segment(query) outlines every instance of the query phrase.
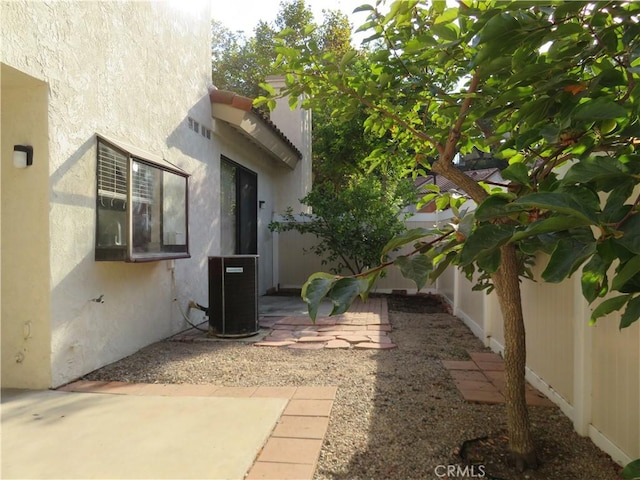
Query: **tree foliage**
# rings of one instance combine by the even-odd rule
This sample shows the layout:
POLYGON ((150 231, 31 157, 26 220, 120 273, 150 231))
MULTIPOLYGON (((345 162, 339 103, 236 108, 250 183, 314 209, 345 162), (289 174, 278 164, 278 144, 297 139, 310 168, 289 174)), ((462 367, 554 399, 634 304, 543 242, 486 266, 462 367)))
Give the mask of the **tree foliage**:
POLYGON ((338 185, 329 181, 316 184, 313 189, 301 202, 313 208, 313 214, 301 214, 297 217, 290 209, 282 220, 270 224, 271 230, 284 231, 295 230, 301 233, 312 233, 317 239, 318 243, 311 247, 310 251, 320 256, 324 264, 333 264, 332 271, 336 274, 346 270, 355 275, 379 262, 380 250, 397 234, 405 230, 403 208, 415 200, 413 184, 407 180, 391 176, 353 174, 346 179, 342 179, 338 185))
POLYGON ((230 91, 251 98, 259 96, 261 92, 260 85, 269 75, 277 73, 273 68, 273 64, 277 57, 275 37, 284 31, 287 37, 284 43, 288 48, 296 48, 308 42, 313 42, 325 50, 332 50, 342 54, 350 48, 351 29, 347 17, 339 11, 323 10, 324 18, 321 24, 316 24, 313 19, 313 14, 303 0, 289 0, 280 2, 280 8, 272 22, 260 21, 251 33, 241 31, 233 32, 214 19, 211 26, 212 38, 212 81, 217 88, 230 91))
POLYGON ((362 68, 361 53, 353 50, 340 57, 327 55, 308 44, 294 51, 280 47, 279 67, 289 73, 289 94, 307 94, 309 107, 337 95, 348 98, 344 111, 366 108, 368 116, 364 124, 366 131, 387 134, 415 155, 415 168, 429 168, 422 160, 435 157, 434 171, 453 178, 480 206, 463 229, 457 228, 456 243, 437 244, 438 254, 421 250, 420 255, 434 255, 436 262, 448 259, 492 275, 500 264, 500 245, 515 244, 522 255, 550 254, 542 279, 552 282, 562 281, 583 266, 583 292, 590 303, 612 292, 622 294, 594 312, 593 320, 614 310, 625 309, 620 328, 630 325, 640 314, 637 292, 640 285, 640 222, 637 186, 640 173, 639 139, 640 49, 639 4, 619 2, 461 2, 458 7, 447 7, 444 2, 397 1, 386 15, 369 5, 359 7, 372 13, 364 27, 374 32, 370 40, 382 40, 385 47, 366 54, 366 69, 362 68), (470 153, 474 147, 508 160, 510 166, 501 173, 509 182, 509 190, 489 191, 461 176, 448 161, 455 153, 470 153))
MULTIPOLYGON (((505 325, 506 398, 510 448, 520 468, 537 463, 529 431, 524 396, 525 336, 518 280, 533 259, 545 262, 542 281, 560 282, 580 270, 585 299, 594 305, 591 321, 620 310, 620 328, 628 327, 640 317, 640 190, 640 156, 638 152, 640 127, 640 4, 634 2, 484 1, 460 0, 455 7, 443 1, 397 0, 384 12, 381 3, 359 7, 370 15, 361 29, 370 32, 370 52, 349 51, 341 55, 322 52, 311 42, 294 49, 286 47, 286 35, 278 39, 278 68, 287 74, 288 95, 307 95, 305 105, 311 107, 341 95, 345 100, 340 113, 346 116, 366 110, 365 131, 390 138, 398 149, 413 155, 415 171, 430 169, 453 182, 479 205, 475 211, 461 210, 453 224, 438 229, 410 231, 390 241, 383 251, 383 263, 355 277, 314 274, 304 286, 303 294, 313 315, 321 298, 329 297, 341 312, 359 295, 365 296, 381 270, 394 263, 420 287, 440 274, 448 265, 457 265, 469 275, 477 272, 483 286, 496 288, 505 325), (469 153, 475 148, 506 160, 510 166, 503 170, 504 188, 487 188, 464 174, 453 162, 456 155, 469 153), (396 248, 413 243, 414 249, 411 255, 397 255, 396 248)), ((434 191, 429 194, 442 209, 449 205, 450 199, 434 191)))

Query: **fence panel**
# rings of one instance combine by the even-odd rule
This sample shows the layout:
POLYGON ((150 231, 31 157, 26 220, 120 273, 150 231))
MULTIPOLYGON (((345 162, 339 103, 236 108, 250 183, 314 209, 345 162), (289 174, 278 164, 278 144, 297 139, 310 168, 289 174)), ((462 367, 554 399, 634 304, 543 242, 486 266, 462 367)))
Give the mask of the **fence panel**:
POLYGON ((618 328, 620 314, 613 314, 598 320, 594 328, 591 354, 593 367, 592 386, 592 436, 600 434, 632 458, 640 458, 640 326, 638 322, 621 332, 618 328))

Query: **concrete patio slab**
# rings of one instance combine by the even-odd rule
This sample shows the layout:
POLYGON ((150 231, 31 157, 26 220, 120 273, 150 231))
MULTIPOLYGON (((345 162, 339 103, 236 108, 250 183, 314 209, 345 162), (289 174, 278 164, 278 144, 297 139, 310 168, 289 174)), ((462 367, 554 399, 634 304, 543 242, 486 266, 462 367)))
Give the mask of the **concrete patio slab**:
MULTIPOLYGON (((259 314, 263 317, 303 317, 308 316, 308 306, 299 295, 267 295, 259 297, 259 314)), ((323 300, 319 306, 318 313, 320 317, 327 317, 331 311, 333 306, 330 300, 323 300)))
POLYGON ((244 398, 108 394, 47 391, 3 390, 1 410, 2 420, 2 457, 1 478, 6 479, 80 479, 93 478, 200 479, 209 478, 242 479, 251 467, 259 451, 265 444, 288 402, 288 398, 244 398))

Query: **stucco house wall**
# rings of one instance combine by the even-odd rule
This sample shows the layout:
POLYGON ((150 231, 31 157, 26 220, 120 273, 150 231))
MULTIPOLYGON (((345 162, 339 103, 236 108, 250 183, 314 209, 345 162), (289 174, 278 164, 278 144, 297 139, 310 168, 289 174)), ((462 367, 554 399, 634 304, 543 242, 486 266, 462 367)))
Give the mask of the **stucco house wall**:
POLYGON ((264 152, 251 144, 239 133, 223 122, 213 119, 213 130, 219 140, 214 156, 218 158, 223 156, 256 173, 258 181, 258 199, 261 205, 258 209, 258 254, 259 294, 263 294, 275 288, 273 276, 273 235, 268 228, 272 215, 277 207, 278 186, 280 181, 279 177, 289 175, 289 170, 285 167, 279 165, 264 152))
MULTIPOLYGON (((267 224, 284 176, 280 168, 264 158, 264 151, 213 120, 210 96, 210 2, 202 0, 189 2, 189 10, 180 2, 44 2, 14 1, 1 3, 2 125, 2 381, 4 387, 43 388, 56 387, 188 327, 183 317, 190 300, 208 304, 208 256, 220 254, 220 155, 225 155, 259 173, 259 195, 266 209, 260 210, 259 251, 261 259, 260 293, 271 287, 270 257, 273 250, 267 224), (106 135, 163 158, 189 173, 189 247, 192 258, 139 263, 95 262, 97 135, 106 135), (12 145, 23 144, 34 146, 34 164, 24 170, 12 166, 12 145)), ((201 312, 191 311, 192 321, 203 321, 201 312)))
POLYGON ((2 227, 1 232, 2 307, 1 326, 2 347, 1 351, 2 381, 8 384, 20 384, 30 388, 48 385, 51 374, 49 363, 51 338, 49 309, 51 300, 50 289, 49 262, 50 257, 48 216, 49 206, 49 175, 47 158, 48 144, 47 115, 48 96, 47 85, 42 81, 3 65, 0 74, 2 84, 1 111, 0 123, 2 130, 0 141, 2 161, 1 188, 2 227), (33 166, 23 170, 12 168, 12 149, 15 144, 31 144, 38 155, 33 166))

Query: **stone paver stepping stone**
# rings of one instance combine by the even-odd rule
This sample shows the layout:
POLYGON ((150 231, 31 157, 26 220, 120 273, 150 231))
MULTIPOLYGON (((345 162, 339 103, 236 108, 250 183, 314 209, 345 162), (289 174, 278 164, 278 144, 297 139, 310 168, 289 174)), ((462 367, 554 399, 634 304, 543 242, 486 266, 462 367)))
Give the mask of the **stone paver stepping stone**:
POLYGON ((366 326, 368 322, 364 319, 341 319, 336 321, 336 325, 347 325, 362 326, 366 326))
POLYGON ((317 336, 322 335, 318 332, 313 330, 308 330, 304 329, 306 330, 298 330, 294 331, 294 335, 299 336, 297 337, 310 336, 317 336))
POLYGON ((478 362, 502 362, 503 360, 501 356, 495 353, 491 352, 468 352, 472 360, 478 362))
POLYGON ((282 342, 295 343, 299 340, 297 338, 292 336, 282 337, 277 336, 275 337, 268 336, 261 341, 272 342, 282 342))
POLYGON ((293 331, 295 328, 295 326, 289 325, 275 323, 271 328, 274 330, 286 330, 293 331))
POLYGON ((465 400, 471 402, 478 403, 495 404, 499 404, 504 403, 504 396, 497 391, 473 390, 459 390, 465 400))
POLYGON ((268 338, 274 338, 279 337, 277 338, 289 337, 293 337, 293 332, 289 330, 273 330, 268 336, 268 338))
POLYGON ((358 343, 354 345, 354 348, 359 349, 375 349, 382 350, 393 349, 397 347, 397 345, 390 343, 386 344, 369 342, 364 342, 362 343, 358 343))
POLYGON ((371 341, 369 337, 368 336, 360 335, 339 335, 335 338, 342 340, 344 340, 350 343, 354 343, 369 342, 371 341))
POLYGON ((344 340, 336 339, 337 340, 332 340, 326 343, 325 347, 324 348, 332 349, 345 348, 347 349, 351 347, 350 343, 344 340))
POLYGON ((256 346, 275 347, 280 347, 289 346, 296 343, 297 342, 291 341, 268 341, 264 340, 266 341, 257 342, 252 345, 256 346))
POLYGON ((316 350, 323 349, 326 343, 322 342, 307 342, 305 343, 297 343, 287 346, 286 348, 294 349, 311 350, 316 350))
POLYGON ((340 335, 349 335, 353 334, 353 332, 347 331, 348 332, 336 330, 329 330, 325 331, 320 329, 319 334, 325 336, 332 336, 336 337, 340 335))
POLYGON ((475 362, 471 361, 446 360, 445 360, 443 360, 442 363, 445 368, 449 370, 478 370, 480 369, 475 362))
POLYGON ((479 370, 472 371, 466 370, 449 370, 450 375, 454 380, 463 381, 468 381, 466 380, 475 381, 488 381, 487 377, 479 370))
POLYGON ((504 371, 504 364, 501 360, 500 362, 494 361, 478 361, 476 360, 475 362, 478 366, 481 369, 485 371, 504 371))
POLYGON ((316 321, 315 325, 322 326, 332 326, 336 325, 336 319, 334 318, 318 318, 316 321))
POLYGON ((284 325, 301 326, 306 325, 313 326, 314 324, 310 318, 306 317, 286 317, 279 320, 274 325, 284 325))
POLYGON ((298 339, 299 344, 300 343, 311 342, 325 342, 336 339, 332 336, 303 336, 298 339))
POLYGON ((363 326, 349 325, 336 325, 332 326, 328 326, 322 327, 318 329, 319 332, 332 331, 356 331, 363 330, 363 326))

